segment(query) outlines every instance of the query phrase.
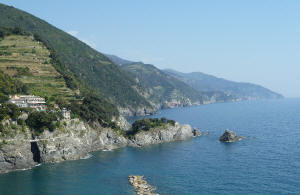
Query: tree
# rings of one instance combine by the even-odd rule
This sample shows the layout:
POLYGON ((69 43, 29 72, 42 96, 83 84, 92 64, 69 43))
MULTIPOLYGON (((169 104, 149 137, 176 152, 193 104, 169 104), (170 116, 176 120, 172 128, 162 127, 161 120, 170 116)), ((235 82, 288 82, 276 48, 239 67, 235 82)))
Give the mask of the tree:
POLYGON ((35 130, 36 132, 41 133, 46 129, 49 129, 49 131, 54 131, 55 127, 54 121, 57 121, 57 116, 55 113, 37 112, 32 112, 34 113, 30 113, 27 120, 26 119, 26 124, 31 128, 35 130))
POLYGON ((6 95, 0 92, 0 104, 3 103, 4 103, 9 100, 9 99, 8 95, 6 95))

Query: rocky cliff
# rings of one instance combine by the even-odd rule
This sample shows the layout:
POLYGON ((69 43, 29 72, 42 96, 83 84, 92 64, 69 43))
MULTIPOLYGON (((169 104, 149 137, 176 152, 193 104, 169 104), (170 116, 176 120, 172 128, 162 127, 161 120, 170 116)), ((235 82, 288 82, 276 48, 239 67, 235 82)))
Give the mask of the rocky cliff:
POLYGON ((118 135, 117 132, 112 130, 113 129, 99 127, 97 128, 92 128, 88 125, 77 119, 72 120, 63 120, 63 125, 53 132, 45 131, 41 134, 37 136, 32 135, 28 128, 23 128, 10 122, 6 124, 6 129, 10 129, 11 134, 0 137, 0 173, 2 173, 18 169, 25 169, 30 168, 40 163, 51 162, 58 162, 66 160, 73 160, 82 158, 88 155, 89 152, 104 149, 112 149, 127 146, 128 140, 123 136, 118 135))
POLYGON ((163 128, 159 127, 152 129, 148 131, 141 131, 136 134, 131 138, 130 139, 129 145, 134 146, 143 146, 147 145, 160 143, 174 141, 179 140, 183 140, 191 138, 195 136, 197 136, 202 135, 195 132, 198 130, 193 130, 190 125, 180 125, 180 124, 176 122, 174 126, 169 124, 167 125, 163 128))
POLYGON ((5 130, 0 133, 0 173, 4 173, 15 170, 31 168, 41 163, 54 162, 58 162, 68 160, 74 160, 86 157, 89 152, 100 150, 109 150, 127 146, 133 146, 133 147, 166 142, 177 140, 184 140, 200 134, 188 125, 181 125, 177 123, 173 126, 169 125, 165 127, 156 128, 148 131, 142 131, 131 137, 126 137, 122 131, 118 131, 108 128, 104 128, 98 125, 93 125, 93 128, 89 125, 77 119, 73 119, 71 120, 65 120, 61 121, 62 125, 53 132, 45 131, 39 135, 33 135, 27 127, 18 125, 14 122, 8 120, 4 122, 5 130))

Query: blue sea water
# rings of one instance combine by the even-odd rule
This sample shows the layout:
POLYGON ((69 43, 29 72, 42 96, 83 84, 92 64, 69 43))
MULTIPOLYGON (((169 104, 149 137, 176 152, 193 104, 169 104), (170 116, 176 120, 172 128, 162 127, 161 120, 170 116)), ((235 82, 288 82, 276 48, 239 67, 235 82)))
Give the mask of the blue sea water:
POLYGON ((165 117, 177 120, 181 123, 186 123, 205 131, 210 131, 209 135, 202 136, 189 140, 162 144, 141 148, 133 148, 129 147, 112 151, 95 152, 91 158, 83 160, 71 161, 55 164, 45 164, 31 170, 12 172, 0 176, 0 194, 6 195, 10 194, 73 195, 97 195, 101 194, 114 195, 127 194, 131 195, 135 194, 127 179, 128 175, 133 174, 144 175, 151 185, 156 186, 157 190, 161 195, 224 194, 300 194, 300 99, 284 99, 282 100, 254 101, 247 102, 215 104, 194 107, 165 110, 153 117, 165 117), (230 128, 240 135, 247 139, 234 143, 222 143, 218 141, 219 136, 223 133, 226 128, 230 128))

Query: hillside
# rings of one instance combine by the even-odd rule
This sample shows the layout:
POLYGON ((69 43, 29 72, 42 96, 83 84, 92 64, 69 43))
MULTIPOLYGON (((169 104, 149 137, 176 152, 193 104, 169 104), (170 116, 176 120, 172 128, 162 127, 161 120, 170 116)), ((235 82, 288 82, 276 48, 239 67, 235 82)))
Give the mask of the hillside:
MULTIPOLYGON (((72 116, 81 118, 86 121, 97 121, 104 125, 115 125, 110 121, 119 115, 116 106, 107 101, 107 100, 89 88, 82 84, 78 85, 81 89, 71 89, 63 75, 54 68, 56 65, 52 57, 51 52, 43 43, 35 39, 35 37, 17 28, 12 29, 0 28, 0 103, 4 103, 8 100, 8 96, 14 94, 26 94, 37 95, 45 98, 47 106, 49 110, 56 110, 56 104, 61 108, 66 107, 72 110, 72 116)), ((75 84, 79 83, 79 80, 75 80, 75 84)))
POLYGON ((135 89, 139 87, 133 78, 118 66, 110 61, 107 57, 93 49, 69 34, 58 29, 44 21, 32 15, 18 9, 6 5, 0 4, 0 26, 7 28, 11 28, 18 27, 35 36, 36 40, 42 41, 50 51, 54 62, 53 64, 57 71, 61 73, 69 87, 74 89, 81 88, 86 89, 79 84, 85 83, 98 92, 107 99, 115 103, 119 107, 124 108, 128 108, 134 112, 138 109, 151 109, 150 105, 145 98, 138 94, 135 89))
POLYGON ((107 54, 103 54, 106 56, 113 62, 116 64, 121 66, 124 65, 135 63, 135 62, 124 59, 119 57, 115 55, 107 54))
POLYGON ((189 86, 173 77, 166 74, 154 66, 152 65, 140 63, 134 63, 132 64, 123 65, 122 68, 132 74, 141 85, 144 86, 143 89, 145 97, 155 104, 159 104, 164 103, 164 106, 168 106, 168 104, 172 104, 180 101, 180 105, 185 106, 194 104, 198 104, 202 103, 202 98, 201 94, 189 86))
POLYGON ((150 64, 145 64, 141 62, 135 62, 123 59, 117 56, 104 54, 109 58, 115 63, 120 65, 122 68, 132 74, 133 77, 143 86, 142 89, 143 89, 140 93, 142 94, 154 104, 163 106, 164 107, 168 107, 183 106, 206 103, 208 103, 234 101, 235 97, 226 94, 220 91, 200 92, 194 89, 185 83, 178 79, 165 73, 161 70, 150 64), (180 102, 180 105, 176 104, 180 102))
POLYGON ((27 86, 29 94, 33 94, 38 95, 44 97, 51 97, 74 98, 74 91, 68 88, 67 87, 63 78, 55 69, 50 63, 51 59, 49 58, 50 53, 47 49, 41 42, 35 41, 32 36, 16 35, 12 35, 4 37, 0 44, 0 53, 3 53, 0 56, 0 68, 3 72, 12 77, 16 78, 27 86))
POLYGON ((205 74, 200 72, 187 73, 183 73, 168 69, 169 70, 164 70, 164 72, 182 81, 199 91, 220 91, 225 93, 229 95, 232 95, 238 98, 243 100, 260 99, 271 99, 282 98, 283 96, 277 93, 258 85, 247 83, 235 82, 227 80, 210 75, 205 74))

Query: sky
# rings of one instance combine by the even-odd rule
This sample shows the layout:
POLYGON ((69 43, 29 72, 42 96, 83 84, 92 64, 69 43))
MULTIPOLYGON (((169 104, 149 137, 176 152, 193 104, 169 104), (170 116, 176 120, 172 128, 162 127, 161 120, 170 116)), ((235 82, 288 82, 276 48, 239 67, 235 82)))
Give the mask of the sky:
POLYGON ((60 0, 0 0, 0 2, 26 11, 71 34, 102 53, 113 54, 132 61, 141 61, 152 64, 162 69, 169 68, 183 72, 202 72, 235 81, 257 83, 282 94, 287 97, 300 97, 300 1, 296 0, 204 0, 89 0, 82 1, 60 0))

